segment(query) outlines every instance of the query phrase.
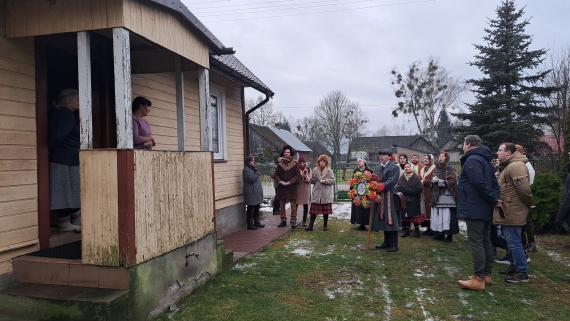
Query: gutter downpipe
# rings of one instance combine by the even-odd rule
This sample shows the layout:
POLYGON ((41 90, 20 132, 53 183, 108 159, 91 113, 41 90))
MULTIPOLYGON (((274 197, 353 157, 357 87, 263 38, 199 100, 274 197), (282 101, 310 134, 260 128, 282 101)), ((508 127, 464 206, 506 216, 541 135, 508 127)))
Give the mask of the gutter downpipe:
MULTIPOLYGON (((270 99, 271 97, 268 93, 264 93, 266 97, 265 99, 251 109, 246 112, 245 113, 244 121, 245 135, 244 154, 244 158, 249 155, 249 115, 257 109, 261 107, 267 103, 270 99)), ((245 102, 245 97, 243 93, 243 86, 242 89, 242 97, 244 109, 244 111, 246 107, 245 102)))

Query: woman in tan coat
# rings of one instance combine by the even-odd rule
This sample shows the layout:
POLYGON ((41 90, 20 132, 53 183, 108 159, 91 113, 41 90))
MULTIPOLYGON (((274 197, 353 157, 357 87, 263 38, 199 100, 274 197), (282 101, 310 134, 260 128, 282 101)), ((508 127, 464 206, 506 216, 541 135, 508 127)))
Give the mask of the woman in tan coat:
POLYGON ((323 227, 323 231, 327 231, 328 217, 332 213, 333 191, 332 187, 336 182, 334 174, 332 170, 329 166, 330 162, 328 156, 324 155, 320 155, 317 161, 317 167, 314 169, 311 180, 311 184, 314 184, 311 200, 311 206, 310 211, 311 217, 309 226, 304 230, 309 231, 313 231, 313 227, 317 214, 323 214, 324 223, 323 227))
POLYGON ((296 203, 297 207, 296 212, 301 204, 303 207, 303 213, 302 226, 307 226, 306 222, 308 211, 308 207, 311 189, 311 185, 310 181, 312 176, 312 172, 305 160, 304 156, 300 156, 298 160, 298 164, 299 168, 300 178, 296 185, 297 187, 297 196, 296 203))
POLYGON ((434 155, 428 154, 424 156, 424 166, 420 172, 419 175, 423 185, 423 189, 421 207, 421 211, 424 215, 424 220, 421 227, 427 227, 427 230, 422 233, 425 235, 432 236, 436 234, 431 230, 430 226, 431 212, 431 204, 430 206, 431 198, 431 184, 430 184, 435 168, 434 159, 434 155))

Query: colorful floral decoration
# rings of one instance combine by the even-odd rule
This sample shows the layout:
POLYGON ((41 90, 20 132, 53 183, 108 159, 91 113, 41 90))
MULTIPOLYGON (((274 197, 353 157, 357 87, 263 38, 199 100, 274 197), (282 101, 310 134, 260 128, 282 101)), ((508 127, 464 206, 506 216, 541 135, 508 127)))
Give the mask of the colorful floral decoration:
POLYGON ((361 173, 363 172, 356 172, 353 178, 349 180, 349 185, 352 187, 348 194, 352 199, 353 204, 357 206, 361 206, 365 208, 370 208, 371 205, 376 202, 379 202, 381 198, 381 194, 384 190, 384 184, 380 183, 380 179, 377 174, 373 174, 369 172, 361 173), (366 187, 364 194, 359 195, 357 191, 358 185, 363 182, 366 187))

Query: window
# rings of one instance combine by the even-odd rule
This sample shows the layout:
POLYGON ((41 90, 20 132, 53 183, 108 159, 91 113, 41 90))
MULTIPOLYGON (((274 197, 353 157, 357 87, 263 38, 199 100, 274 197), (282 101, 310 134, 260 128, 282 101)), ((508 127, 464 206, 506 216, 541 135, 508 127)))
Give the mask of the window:
POLYGON ((212 135, 211 147, 214 154, 214 159, 219 160, 226 160, 227 154, 226 144, 225 119, 225 100, 223 88, 210 84, 210 102, 209 111, 210 127, 212 135))

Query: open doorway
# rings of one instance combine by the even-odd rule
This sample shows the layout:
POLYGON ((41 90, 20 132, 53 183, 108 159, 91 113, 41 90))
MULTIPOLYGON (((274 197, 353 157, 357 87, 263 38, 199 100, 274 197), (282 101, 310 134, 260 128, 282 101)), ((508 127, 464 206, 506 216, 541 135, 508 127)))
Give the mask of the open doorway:
MULTIPOLYGON (((44 249, 61 244, 61 240, 54 242, 50 242, 50 238, 57 233, 57 219, 50 215, 49 196, 49 165, 48 142, 48 112, 60 91, 69 88, 78 89, 78 73, 77 40, 76 33, 36 37, 35 45, 36 61, 36 104, 38 163, 38 216, 40 248, 44 249)), ((115 121, 112 40, 95 33, 91 33, 92 87, 92 94, 93 108, 92 112, 93 144, 93 149, 106 148, 116 148, 116 126, 115 121)), ((79 113, 76 111, 76 120, 79 124, 79 113)))

